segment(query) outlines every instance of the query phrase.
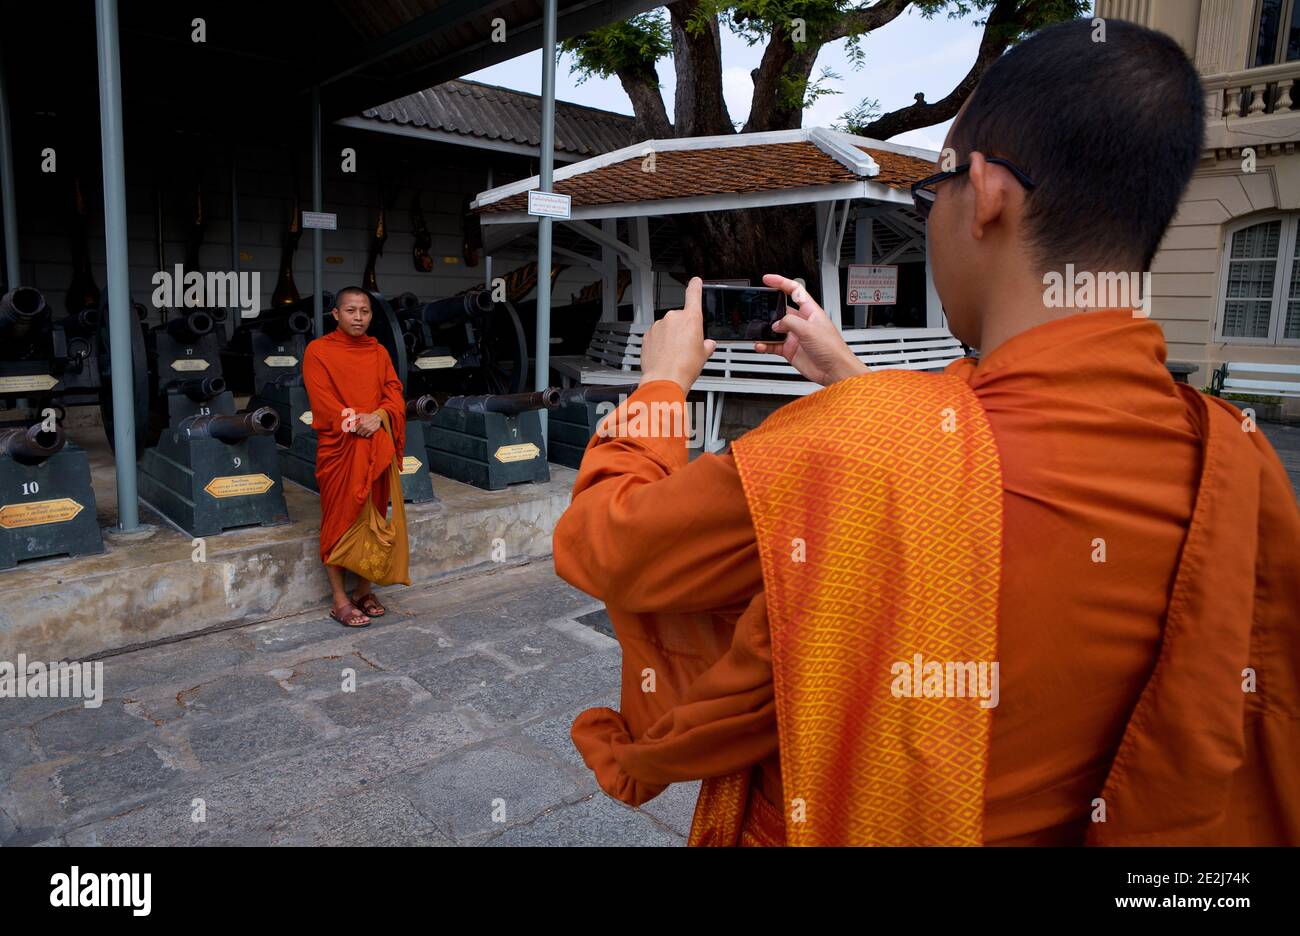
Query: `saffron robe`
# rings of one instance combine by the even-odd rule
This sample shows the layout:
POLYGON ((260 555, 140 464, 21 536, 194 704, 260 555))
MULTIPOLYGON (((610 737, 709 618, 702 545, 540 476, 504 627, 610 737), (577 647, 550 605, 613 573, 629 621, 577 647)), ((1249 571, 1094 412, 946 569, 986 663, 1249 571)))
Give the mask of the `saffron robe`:
POLYGON ((312 427, 317 436, 316 472, 321 504, 320 546, 322 562, 359 514, 368 497, 373 496, 377 511, 387 512, 389 493, 388 471, 395 453, 405 451, 405 403, 403 389, 385 348, 371 335, 355 338, 337 329, 308 343, 303 364, 304 383, 312 406, 312 427), (382 409, 389 413, 392 437, 381 429, 366 439, 353 432, 344 430, 348 411, 357 416, 382 409))
MULTIPOLYGON (((1075 315, 1023 332, 978 361, 957 361, 945 375, 965 381, 979 400, 997 445, 1002 483, 1002 557, 996 629, 1002 695, 991 716, 982 835, 985 844, 1078 844, 1088 842, 1300 843, 1300 620, 1300 517, 1287 476, 1261 432, 1245 432, 1234 408, 1172 383, 1160 326, 1124 310, 1075 315), (1253 691, 1243 691, 1246 669, 1254 673, 1253 691), (1106 823, 1096 822, 1099 797, 1106 808, 1106 823)), ((591 709, 576 720, 572 739, 605 792, 631 804, 644 803, 674 781, 740 777, 743 785, 706 784, 692 837, 697 842, 783 841, 790 804, 785 800, 764 579, 757 536, 735 458, 703 454, 688 464, 684 438, 665 431, 653 436, 593 438, 553 543, 557 573, 606 603, 624 654, 620 711, 591 709), (646 670, 655 673, 654 691, 643 691, 646 670)), ((643 387, 625 403, 684 403, 679 386, 662 380, 643 387)))

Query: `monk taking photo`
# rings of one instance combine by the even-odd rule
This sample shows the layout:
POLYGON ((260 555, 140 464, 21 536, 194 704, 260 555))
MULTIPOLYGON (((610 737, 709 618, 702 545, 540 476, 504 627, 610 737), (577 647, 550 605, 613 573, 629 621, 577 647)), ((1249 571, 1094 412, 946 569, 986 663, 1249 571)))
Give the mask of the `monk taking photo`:
POLYGON ((387 610, 373 593, 372 583, 409 582, 406 573, 407 542, 397 460, 405 445, 405 405, 403 389, 386 349, 368 333, 373 314, 368 293, 358 287, 348 287, 338 292, 331 312, 337 328, 308 344, 303 365, 304 382, 311 402, 312 426, 317 436, 316 471, 321 503, 320 548, 332 591, 331 617, 348 627, 364 626, 387 610), (356 573, 356 585, 349 594, 344 583, 348 568, 356 573), (386 519, 391 494, 393 523, 386 519))
POLYGON ((935 283, 953 335, 979 352, 937 373, 866 369, 803 286, 781 275, 763 278, 790 296, 781 345, 764 344, 825 389, 783 407, 721 454, 688 459, 681 413, 713 345, 703 338, 699 283, 644 336, 641 385, 592 439, 554 538, 554 566, 565 580, 605 602, 624 654, 620 707, 587 710, 572 726, 572 740, 607 794, 637 806, 676 782, 704 779, 689 840, 696 845, 981 844, 1300 844, 1300 511, 1280 460, 1248 414, 1171 379, 1162 329, 1132 303, 1062 302, 1046 287, 1068 269, 1116 279, 1147 271, 1202 152, 1205 93, 1187 56, 1168 36, 1113 19, 1100 43, 1086 19, 1045 28, 994 62, 954 120, 937 173, 913 185, 935 283))

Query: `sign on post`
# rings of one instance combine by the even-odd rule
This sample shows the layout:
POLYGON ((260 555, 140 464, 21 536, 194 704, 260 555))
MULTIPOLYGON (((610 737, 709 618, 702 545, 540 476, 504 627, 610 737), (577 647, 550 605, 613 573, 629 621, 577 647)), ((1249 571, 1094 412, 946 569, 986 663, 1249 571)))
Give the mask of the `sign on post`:
POLYGON ((851 305, 891 305, 897 303, 897 291, 898 269, 897 265, 850 265, 848 269, 847 286, 847 302, 851 305))
POLYGON ((308 211, 303 210, 302 215, 302 228, 307 229, 337 230, 337 213, 308 211))
POLYGON ((555 218, 563 220, 569 220, 571 216, 571 196, 557 193, 532 190, 528 191, 528 206, 527 213, 534 216, 555 218))

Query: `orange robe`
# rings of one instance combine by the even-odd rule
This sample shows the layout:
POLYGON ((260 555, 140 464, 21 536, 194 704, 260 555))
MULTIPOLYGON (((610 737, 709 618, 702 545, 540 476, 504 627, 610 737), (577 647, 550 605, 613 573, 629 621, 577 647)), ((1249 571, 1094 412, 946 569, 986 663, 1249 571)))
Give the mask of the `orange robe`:
POLYGON ((317 436, 316 471, 321 503, 320 545, 322 562, 359 514, 369 496, 373 496, 377 509, 387 511, 389 494, 388 470, 395 453, 405 451, 405 405, 403 389, 385 348, 372 336, 354 338, 338 329, 308 343, 303 365, 304 381, 312 407, 312 426, 317 436), (343 428, 347 409, 358 415, 382 410, 389 412, 392 437, 382 429, 366 439, 343 428))
MULTIPOLYGON (((1074 315, 1019 334, 978 362, 960 361, 947 370, 974 390, 997 443, 1002 481, 1002 571, 996 625, 1002 699, 991 715, 982 840, 987 844, 1078 844, 1084 842, 1300 843, 1300 516, 1286 473, 1261 432, 1242 432, 1236 409, 1171 382, 1160 326, 1119 311, 1074 315), (1111 810, 1105 824, 1095 822, 1098 796, 1111 810), (1241 691, 1247 668, 1254 674, 1254 692, 1241 691)), ((786 810, 763 570, 745 489, 732 456, 702 455, 688 464, 683 438, 665 435, 594 438, 553 541, 557 573, 606 603, 624 652, 620 711, 590 709, 573 725, 573 740, 605 792, 630 804, 646 802, 671 782, 752 774, 741 841, 781 840, 786 810), (655 692, 642 691, 646 669, 656 672, 655 692)), ((681 388, 664 380, 645 386, 629 402, 682 402, 681 388)))

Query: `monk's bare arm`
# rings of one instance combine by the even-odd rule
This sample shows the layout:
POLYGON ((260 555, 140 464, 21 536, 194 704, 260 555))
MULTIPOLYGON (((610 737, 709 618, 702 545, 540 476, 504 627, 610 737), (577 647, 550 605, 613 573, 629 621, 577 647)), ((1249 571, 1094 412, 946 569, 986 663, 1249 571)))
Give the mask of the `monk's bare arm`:
POLYGON ((649 382, 632 395, 604 424, 587 449, 574 489, 572 504, 561 518, 553 535, 556 572, 569 583, 620 610, 629 612, 733 610, 744 606, 763 588, 755 536, 738 473, 730 456, 703 455, 688 464, 686 441, 680 416, 686 401, 680 387, 670 380, 649 382), (661 419, 652 418, 657 403, 661 419))

